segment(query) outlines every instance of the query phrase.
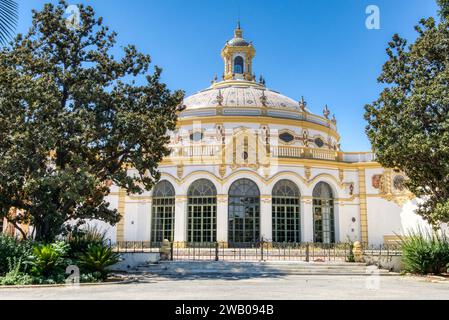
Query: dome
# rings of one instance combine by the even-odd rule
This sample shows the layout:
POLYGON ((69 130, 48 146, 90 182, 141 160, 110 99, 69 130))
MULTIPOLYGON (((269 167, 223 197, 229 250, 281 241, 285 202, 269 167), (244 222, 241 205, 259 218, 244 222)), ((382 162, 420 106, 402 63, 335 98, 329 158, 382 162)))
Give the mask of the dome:
POLYGON ((265 117, 264 121, 269 123, 271 118, 299 120, 320 125, 320 130, 331 130, 336 131, 336 119, 329 119, 330 112, 326 106, 323 112, 324 117, 312 113, 306 108, 307 104, 303 98, 299 101, 295 100, 265 86, 265 80, 262 75, 257 83, 252 66, 252 62, 255 55, 255 49, 252 44, 244 39, 242 30, 239 23, 234 32, 234 37, 227 42, 221 53, 224 63, 223 81, 217 82, 217 76, 211 86, 185 98, 183 103, 186 108, 179 114, 179 118, 184 120, 202 117, 245 117, 265 117))
POLYGON ((288 97, 259 85, 250 85, 243 82, 223 81, 219 86, 215 86, 201 91, 184 99, 184 105, 186 106, 186 110, 191 110, 204 108, 223 107, 264 108, 262 107, 281 109, 295 111, 300 111, 299 104, 298 102, 288 97), (222 98, 221 104, 220 101, 220 94, 222 98))
POLYGON ((228 45, 233 46, 248 46, 251 44, 245 40, 246 39, 240 38, 233 38, 227 42, 228 45))

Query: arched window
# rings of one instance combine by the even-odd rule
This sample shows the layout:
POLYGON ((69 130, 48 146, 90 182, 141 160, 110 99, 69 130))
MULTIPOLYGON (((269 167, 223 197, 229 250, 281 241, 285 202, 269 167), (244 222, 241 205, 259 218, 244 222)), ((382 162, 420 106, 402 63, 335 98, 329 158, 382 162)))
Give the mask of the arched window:
POLYGON ((236 56, 234 60, 234 73, 239 74, 243 74, 244 72, 244 61, 242 57, 240 56, 236 56))
POLYGON ((300 225, 300 192, 298 187, 290 180, 281 180, 273 186, 272 197, 272 236, 274 242, 301 242, 300 225))
POLYGON ((191 243, 201 243, 216 242, 216 212, 217 194, 216 189, 213 183, 206 179, 199 179, 192 183, 188 191, 188 224, 187 233, 188 231, 187 240, 191 243))
POLYGON ((234 182, 231 186, 229 192, 229 196, 228 219, 229 223, 228 228, 228 240, 230 245, 237 244, 258 242, 260 237, 260 193, 256 184, 252 181, 248 179, 241 179, 234 182))
POLYGON ((174 229, 175 207, 175 190, 170 182, 165 180, 158 182, 154 188, 153 194, 152 211, 152 224, 151 241, 156 243, 161 242, 165 239, 172 241, 174 240, 174 229))
POLYGON ((334 204, 333 193, 331 188, 328 183, 323 182, 319 182, 315 187, 313 191, 313 202, 314 224, 314 242, 323 243, 335 243, 335 233, 334 210, 334 204))

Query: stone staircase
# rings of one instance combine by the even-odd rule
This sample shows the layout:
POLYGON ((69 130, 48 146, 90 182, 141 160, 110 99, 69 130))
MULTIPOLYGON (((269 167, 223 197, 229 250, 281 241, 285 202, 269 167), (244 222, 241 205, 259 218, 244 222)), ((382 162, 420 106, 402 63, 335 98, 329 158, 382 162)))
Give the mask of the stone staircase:
POLYGON ((205 261, 168 261, 138 267, 135 273, 160 276, 185 276, 200 275, 205 276, 210 275, 245 276, 268 276, 297 275, 352 275, 356 276, 387 275, 394 275, 386 270, 378 269, 374 266, 369 267, 363 263, 325 262, 300 262, 282 261, 276 262, 272 261, 264 262, 235 262, 221 261, 217 262, 205 261))

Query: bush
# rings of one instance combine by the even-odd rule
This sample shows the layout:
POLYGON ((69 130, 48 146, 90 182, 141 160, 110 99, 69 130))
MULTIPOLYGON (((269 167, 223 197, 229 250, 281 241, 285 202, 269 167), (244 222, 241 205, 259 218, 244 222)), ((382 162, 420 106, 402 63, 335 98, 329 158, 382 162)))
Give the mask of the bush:
POLYGON ((417 232, 410 233, 405 237, 401 237, 401 244, 403 255, 402 261, 403 261, 405 271, 407 272, 419 274, 438 274, 446 272, 447 266, 449 263, 449 238, 442 232, 424 232, 420 230, 417 232))
POLYGON ((106 279, 108 274, 107 267, 115 264, 120 261, 119 254, 115 252, 109 246, 95 244, 91 244, 84 253, 80 253, 78 260, 81 268, 89 273, 99 273, 101 279, 104 280, 106 279))
POLYGON ((9 260, 14 258, 19 259, 23 262, 28 258, 32 251, 32 243, 29 241, 21 241, 16 238, 10 236, 5 234, 0 234, 0 275, 3 275, 10 271, 9 265, 10 261, 9 260))
POLYGON ((89 227, 85 229, 78 229, 68 234, 65 241, 69 244, 68 257, 72 258, 76 258, 80 254, 87 251, 89 245, 106 245, 106 232, 100 230, 95 227, 89 227))
POLYGON ((20 271, 22 268, 22 258, 18 258, 16 257, 12 258, 8 257, 8 262, 9 270, 3 278, 0 278, 0 285, 29 285, 33 283, 33 278, 29 275, 25 273, 20 271))
POLYGON ((348 254, 346 258, 346 262, 354 263, 355 261, 354 252, 353 254, 354 245, 352 241, 350 241, 349 244, 349 250, 348 254))
POLYGON ((65 258, 69 247, 65 242, 55 242, 55 243, 44 245, 37 245, 33 248, 33 252, 30 263, 32 267, 31 271, 33 275, 37 277, 41 277, 45 280, 46 279, 57 279, 56 283, 61 281, 61 274, 64 280, 65 268, 71 262, 65 258))

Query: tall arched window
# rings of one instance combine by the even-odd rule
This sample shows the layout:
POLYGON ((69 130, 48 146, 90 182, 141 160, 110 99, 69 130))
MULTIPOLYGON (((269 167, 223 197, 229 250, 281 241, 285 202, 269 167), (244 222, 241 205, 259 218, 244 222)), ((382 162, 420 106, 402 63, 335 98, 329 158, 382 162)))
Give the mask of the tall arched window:
POLYGON ((229 217, 228 236, 228 240, 232 246, 232 244, 256 242, 260 240, 260 193, 256 184, 252 181, 248 179, 241 179, 234 182, 231 186, 229 192, 229 204, 228 213, 229 217))
POLYGON ((191 243, 199 243, 216 242, 216 212, 217 194, 215 186, 211 181, 204 179, 199 179, 192 183, 188 191, 188 231, 187 240, 191 243))
POLYGON ((154 188, 153 194, 152 211, 152 223, 151 242, 162 242, 165 238, 172 242, 174 239, 174 229, 175 207, 175 191, 171 183, 165 180, 158 182, 154 188))
POLYGON ((242 57, 240 56, 236 56, 234 60, 234 73, 239 74, 243 74, 244 72, 244 61, 242 57))
POLYGON ((313 191, 313 202, 314 224, 314 242, 323 243, 335 243, 335 233, 334 210, 334 204, 333 193, 330 185, 324 182, 319 182, 315 187, 313 191))
POLYGON ((272 236, 274 242, 301 242, 300 225, 300 192, 298 187, 290 180, 281 180, 273 186, 272 197, 272 236))

